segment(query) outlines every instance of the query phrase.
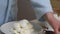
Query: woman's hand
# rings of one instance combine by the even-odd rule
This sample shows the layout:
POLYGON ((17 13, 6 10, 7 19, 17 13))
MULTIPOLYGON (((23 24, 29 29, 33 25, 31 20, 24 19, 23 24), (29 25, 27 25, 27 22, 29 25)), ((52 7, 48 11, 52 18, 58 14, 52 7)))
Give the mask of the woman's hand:
POLYGON ((57 25, 53 25, 54 31, 55 34, 59 34, 59 30, 60 28, 59 23, 54 23, 57 25))
POLYGON ((55 14, 48 12, 50 13, 48 13, 44 15, 45 19, 49 22, 52 27, 53 27, 55 34, 59 34, 60 26, 60 25, 59 21, 56 20, 53 15, 55 14))

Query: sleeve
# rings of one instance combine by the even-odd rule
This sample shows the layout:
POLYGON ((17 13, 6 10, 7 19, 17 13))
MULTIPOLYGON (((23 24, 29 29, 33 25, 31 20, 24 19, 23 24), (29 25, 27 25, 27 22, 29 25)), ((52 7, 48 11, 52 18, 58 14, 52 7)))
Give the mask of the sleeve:
POLYGON ((17 4, 17 0, 7 0, 7 9, 5 15, 5 22, 3 23, 11 22, 12 21, 16 21, 17 19, 17 10, 18 12, 17 4))
POLYGON ((31 0, 31 2, 32 6, 35 11, 37 18, 38 19, 39 19, 45 14, 49 12, 53 12, 52 7, 50 1, 51 0, 31 0))

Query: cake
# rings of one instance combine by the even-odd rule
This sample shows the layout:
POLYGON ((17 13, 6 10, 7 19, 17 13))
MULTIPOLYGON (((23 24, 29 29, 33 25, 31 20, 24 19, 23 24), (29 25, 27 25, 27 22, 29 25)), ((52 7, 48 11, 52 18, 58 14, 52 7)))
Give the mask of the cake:
POLYGON ((29 24, 29 21, 24 19, 25 20, 22 20, 16 23, 14 23, 12 28, 11 29, 12 34, 32 34, 34 31, 33 26, 30 22, 29 24))

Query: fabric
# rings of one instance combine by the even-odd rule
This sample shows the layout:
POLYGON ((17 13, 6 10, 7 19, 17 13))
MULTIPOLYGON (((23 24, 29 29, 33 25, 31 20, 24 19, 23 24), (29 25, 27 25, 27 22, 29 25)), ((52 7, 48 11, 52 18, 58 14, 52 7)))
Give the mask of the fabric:
POLYGON ((31 0, 31 2, 32 6, 35 11, 37 19, 41 22, 47 27, 48 27, 48 31, 53 31, 53 30, 49 23, 45 20, 43 16, 47 13, 52 12, 53 12, 52 6, 51 5, 50 0, 31 0))
POLYGON ((53 12, 52 7, 50 1, 51 0, 31 0, 31 2, 32 6, 35 11, 37 18, 38 19, 39 19, 45 14, 49 12, 53 12))
POLYGON ((17 2, 16 4, 17 0, 0 0, 0 25, 1 25, 10 21, 12 21, 16 20, 17 14, 17 2))

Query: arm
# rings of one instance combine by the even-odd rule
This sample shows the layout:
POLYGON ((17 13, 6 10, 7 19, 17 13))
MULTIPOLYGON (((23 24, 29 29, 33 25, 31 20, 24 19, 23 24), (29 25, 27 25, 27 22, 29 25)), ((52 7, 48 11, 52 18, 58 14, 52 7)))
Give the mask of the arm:
POLYGON ((52 6, 51 5, 50 0, 31 0, 31 2, 35 11, 38 21, 42 16, 43 18, 43 15, 46 19, 51 25, 54 29, 55 34, 59 33, 58 32, 58 26, 59 28, 58 22, 54 17, 52 12, 53 12, 52 6))
POLYGON ((59 22, 54 18, 53 13, 49 12, 51 13, 46 13, 44 16, 45 18, 50 24, 53 28, 55 33, 56 34, 58 34, 59 24, 59 22))

